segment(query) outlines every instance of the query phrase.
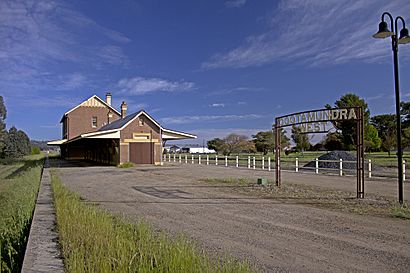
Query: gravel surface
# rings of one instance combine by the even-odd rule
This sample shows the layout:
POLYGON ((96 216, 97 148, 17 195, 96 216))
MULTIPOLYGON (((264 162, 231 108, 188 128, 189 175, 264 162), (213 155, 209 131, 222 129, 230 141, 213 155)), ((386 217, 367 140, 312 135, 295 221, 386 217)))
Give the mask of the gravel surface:
MULTIPOLYGON (((215 185, 199 181, 204 178, 245 177, 252 178, 263 177, 274 178, 273 172, 199 165, 167 165, 160 167, 149 166, 126 169, 111 167, 75 167, 59 163, 60 167, 57 171, 62 180, 70 189, 79 193, 85 200, 96 203, 114 213, 128 216, 134 219, 144 218, 158 229, 168 231, 174 234, 183 233, 196 241, 207 250, 218 255, 228 253, 240 259, 248 259, 264 272, 407 272, 410 264, 410 221, 345 213, 312 207, 297 200, 277 200, 238 193, 230 190, 229 185, 215 185)), ((355 177, 334 177, 310 174, 283 173, 283 181, 312 185, 319 185, 326 189, 349 190, 355 195, 355 177)), ((375 181, 367 183, 367 190, 374 193, 381 193, 387 197, 395 197, 395 184, 390 181, 375 181)), ((409 196, 406 190, 405 197, 409 196)))
MULTIPOLYGON (((354 152, 342 151, 331 151, 318 157, 319 163, 318 161, 318 165, 319 169, 339 169, 340 165, 339 161, 341 158, 344 162, 345 161, 343 164, 343 169, 348 169, 355 170, 356 168, 356 156, 354 152), (333 162, 328 162, 328 161, 332 161, 333 162)), ((313 169, 317 166, 315 161, 310 161, 310 162, 304 165, 301 169, 310 168, 308 169, 313 169)))

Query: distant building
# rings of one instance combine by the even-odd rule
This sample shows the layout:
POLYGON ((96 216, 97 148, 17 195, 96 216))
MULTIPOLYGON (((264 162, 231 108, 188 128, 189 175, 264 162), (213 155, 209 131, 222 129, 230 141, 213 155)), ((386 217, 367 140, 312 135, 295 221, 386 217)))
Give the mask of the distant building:
POLYGON ((127 105, 124 101, 121 105, 121 113, 111 106, 111 94, 107 93, 105 101, 95 95, 70 110, 64 114, 61 120, 62 126, 62 139, 48 142, 48 145, 54 145, 60 147, 62 157, 68 159, 84 159, 102 163, 111 164, 115 165, 126 162, 132 162, 138 164, 161 164, 164 143, 168 140, 191 139, 196 139, 195 135, 164 128, 155 120, 143 110, 126 116, 127 105))
POLYGON ((191 154, 195 153, 212 154, 216 153, 216 151, 212 149, 208 149, 207 147, 185 147, 181 149, 181 152, 186 153, 191 153, 191 154))

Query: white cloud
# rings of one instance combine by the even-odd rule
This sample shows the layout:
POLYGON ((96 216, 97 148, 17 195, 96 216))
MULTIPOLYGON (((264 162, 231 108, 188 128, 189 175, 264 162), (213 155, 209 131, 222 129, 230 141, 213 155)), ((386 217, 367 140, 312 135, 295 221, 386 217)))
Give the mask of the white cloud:
POLYGON ((247 120, 251 120, 260 118, 264 117, 262 115, 254 114, 248 114, 244 115, 212 115, 190 116, 186 116, 170 117, 162 118, 161 121, 165 124, 183 124, 201 122, 223 122, 230 121, 247 120))
POLYGON ((118 82, 117 86, 120 88, 121 92, 126 93, 129 95, 140 95, 150 93, 163 91, 164 92, 172 92, 189 91, 194 89, 195 85, 193 82, 188 82, 183 80, 179 81, 171 81, 163 79, 157 78, 153 78, 135 77, 133 78, 128 78, 122 79, 118 82))
POLYGON ((69 2, 57 0, 41 0, 37 1, 25 0, 2 0, 0 4, 0 78, 1 84, 0 92, 9 92, 10 97, 20 93, 33 92, 37 90, 66 90, 83 87, 87 84, 86 75, 74 72, 65 72, 67 75, 59 75, 55 70, 51 71, 49 67, 76 67, 79 71, 82 66, 88 66, 92 65, 97 68, 110 65, 126 65, 127 58, 120 47, 130 40, 120 32, 103 27, 83 14, 73 9, 69 2))
POLYGON ((225 107, 225 104, 223 103, 214 103, 209 106, 213 107, 225 107))
POLYGON ((112 45, 107 45, 100 48, 97 53, 99 57, 101 57, 103 61, 109 64, 116 65, 120 65, 129 63, 127 58, 123 52, 121 47, 112 45))
POLYGON ((18 99, 18 103, 24 106, 37 107, 46 108, 61 107, 66 109, 67 110, 79 104, 82 100, 82 99, 74 97, 70 97, 65 95, 60 95, 52 97, 40 96, 24 96, 20 98, 12 98, 14 101, 14 99, 18 99))
POLYGON ((258 92, 266 90, 265 88, 259 87, 254 87, 238 86, 240 87, 226 88, 222 89, 211 92, 208 94, 207 94, 208 96, 221 95, 225 95, 233 93, 242 92, 258 92))
POLYGON ((88 82, 86 78, 83 74, 79 73, 74 73, 66 76, 62 76, 58 77, 60 78, 61 85, 58 86, 58 89, 63 90, 71 90, 82 87, 83 86, 88 82))
MULTIPOLYGON (((216 54, 200 66, 204 69, 210 69, 226 67, 238 68, 268 64, 279 60, 283 61, 305 63, 309 65, 338 64, 353 61, 377 62, 386 60, 390 61, 391 55, 389 48, 390 42, 386 40, 376 40, 371 37, 377 30, 380 16, 385 9, 396 15, 410 14, 410 7, 407 0, 388 1, 380 0, 364 0, 360 1, 354 0, 343 1, 333 0, 328 1, 318 0, 282 0, 272 16, 267 31, 248 37, 243 44, 225 53, 216 54)), ((410 59, 406 53, 410 51, 410 47, 402 46, 400 50, 405 53, 401 53, 402 61, 410 59)))
POLYGON ((225 2, 225 6, 229 8, 237 8, 242 7, 246 4, 247 0, 230 0, 225 2))

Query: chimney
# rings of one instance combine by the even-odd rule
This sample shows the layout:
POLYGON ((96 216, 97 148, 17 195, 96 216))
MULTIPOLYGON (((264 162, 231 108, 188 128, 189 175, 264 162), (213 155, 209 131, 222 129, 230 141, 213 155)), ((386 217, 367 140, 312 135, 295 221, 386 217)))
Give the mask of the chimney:
POLYGON ((109 125, 113 116, 113 113, 110 111, 112 110, 110 110, 107 115, 107 122, 109 125))
POLYGON ((127 107, 127 105, 124 100, 121 105, 121 118, 124 118, 126 115, 127 107))
POLYGON ((112 96, 110 92, 107 92, 106 95, 106 103, 111 106, 111 104, 112 96))

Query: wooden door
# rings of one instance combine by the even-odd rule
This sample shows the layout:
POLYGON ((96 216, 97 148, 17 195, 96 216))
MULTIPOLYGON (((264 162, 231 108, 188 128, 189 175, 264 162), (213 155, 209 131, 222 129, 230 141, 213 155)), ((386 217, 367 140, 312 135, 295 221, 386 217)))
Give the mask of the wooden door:
POLYGON ((136 164, 153 164, 153 157, 154 159, 153 152, 154 152, 152 147, 153 147, 152 143, 130 143, 129 147, 130 161, 136 164))

